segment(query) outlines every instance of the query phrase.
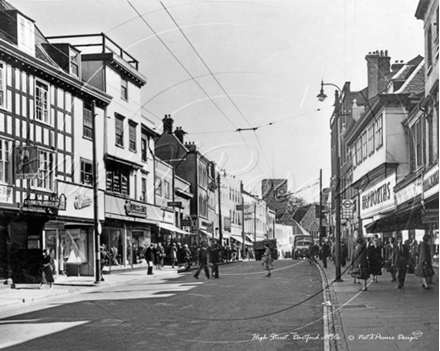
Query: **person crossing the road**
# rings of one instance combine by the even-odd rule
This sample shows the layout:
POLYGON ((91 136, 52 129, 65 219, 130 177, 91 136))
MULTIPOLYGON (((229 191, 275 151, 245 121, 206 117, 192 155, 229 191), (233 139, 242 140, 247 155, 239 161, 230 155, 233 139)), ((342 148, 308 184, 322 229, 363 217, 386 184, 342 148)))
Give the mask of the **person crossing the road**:
POLYGON ((219 256, 219 250, 218 245, 215 241, 211 246, 210 252, 209 253, 210 263, 212 267, 212 277, 217 278, 219 278, 219 270, 218 266, 219 256))
POLYGON ((210 279, 209 269, 208 267, 209 257, 207 249, 207 245, 206 242, 201 242, 201 247, 198 253, 199 255, 198 259, 199 265, 198 271, 194 274, 194 278, 198 279, 200 273, 202 269, 203 269, 208 280, 209 279, 210 279))
POLYGON ((270 277, 271 275, 271 270, 273 269, 272 262, 272 256, 270 248, 268 243, 266 243, 265 246, 265 251, 263 257, 263 265, 264 269, 268 271, 268 274, 265 276, 270 277))

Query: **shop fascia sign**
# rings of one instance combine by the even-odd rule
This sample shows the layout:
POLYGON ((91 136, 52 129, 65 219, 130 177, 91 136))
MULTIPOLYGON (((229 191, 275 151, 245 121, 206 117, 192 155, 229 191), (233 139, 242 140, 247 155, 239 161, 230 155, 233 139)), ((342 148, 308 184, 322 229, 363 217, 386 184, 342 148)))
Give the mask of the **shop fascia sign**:
POLYGON ((421 178, 417 178, 416 180, 405 187, 399 190, 395 193, 396 199, 396 205, 398 206, 408 201, 413 199, 422 193, 422 182, 421 178))
POLYGON ((59 197, 57 194, 53 194, 46 198, 44 194, 34 194, 34 198, 27 197, 23 201, 23 207, 34 208, 42 208, 46 210, 52 210, 50 211, 59 210, 66 210, 66 204, 67 200, 65 194, 61 194, 59 197))
POLYGON ((394 188, 396 184, 395 173, 391 175, 384 180, 376 184, 365 191, 361 193, 360 200, 360 210, 361 218, 371 217, 376 214, 385 210, 393 209, 395 207, 395 203, 394 188))
POLYGON ((437 165, 424 174, 423 181, 423 187, 424 197, 425 199, 439 192, 439 166, 437 165))
POLYGON ((129 216, 145 218, 147 217, 147 206, 127 200, 126 201, 124 206, 127 217, 128 216, 129 216))
POLYGON ((77 210, 90 206, 93 202, 93 200, 91 196, 87 196, 86 194, 77 194, 76 196, 75 194, 74 207, 77 210))

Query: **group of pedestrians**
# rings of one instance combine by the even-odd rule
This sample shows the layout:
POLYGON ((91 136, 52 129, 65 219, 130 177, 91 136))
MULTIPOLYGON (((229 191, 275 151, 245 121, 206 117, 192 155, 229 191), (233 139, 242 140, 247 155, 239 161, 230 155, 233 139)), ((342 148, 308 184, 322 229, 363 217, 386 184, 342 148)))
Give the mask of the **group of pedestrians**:
POLYGON ((398 282, 397 288, 402 289, 405 284, 405 279, 408 272, 413 273, 422 279, 422 287, 427 290, 434 274, 432 264, 429 243, 430 236, 426 234, 419 246, 413 238, 403 242, 401 234, 397 238, 391 237, 386 245, 383 248, 381 242, 377 235, 373 238, 366 240, 362 237, 357 238, 355 247, 352 258, 352 264, 350 271, 355 283, 361 283, 361 291, 367 291, 367 280, 372 276, 373 282, 378 282, 378 276, 382 276, 382 269, 385 268, 391 275, 391 282, 398 282))

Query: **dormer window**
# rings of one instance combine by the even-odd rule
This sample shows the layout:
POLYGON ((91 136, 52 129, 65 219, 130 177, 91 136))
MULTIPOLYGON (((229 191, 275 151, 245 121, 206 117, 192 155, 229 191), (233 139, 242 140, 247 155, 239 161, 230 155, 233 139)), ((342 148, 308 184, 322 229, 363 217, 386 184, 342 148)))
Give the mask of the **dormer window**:
POLYGON ((18 21, 18 47, 22 50, 34 56, 35 56, 35 40, 34 27, 34 23, 23 16, 17 13, 18 21))

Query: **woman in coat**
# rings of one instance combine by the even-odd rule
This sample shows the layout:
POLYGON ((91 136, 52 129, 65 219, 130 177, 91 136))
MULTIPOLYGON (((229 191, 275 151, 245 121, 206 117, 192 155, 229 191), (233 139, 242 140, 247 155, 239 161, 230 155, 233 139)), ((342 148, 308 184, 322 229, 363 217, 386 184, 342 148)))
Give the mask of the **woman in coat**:
POLYGON ((361 281, 361 291, 367 291, 367 280, 370 276, 370 272, 367 257, 367 249, 365 240, 360 236, 356 241, 356 246, 354 255, 354 259, 352 269, 352 275, 357 277, 356 278, 361 281))
POLYGON ((382 275, 382 256, 381 252, 382 250, 380 246, 379 247, 378 239, 374 238, 371 245, 368 246, 368 250, 367 252, 370 271, 373 276, 373 281, 378 282, 377 277, 378 275, 382 275))
POLYGON ((432 265, 431 254, 429 244, 429 235, 425 234, 423 237, 423 241, 420 244, 419 251, 419 255, 415 271, 415 275, 422 278, 422 287, 425 289, 429 289, 427 282, 427 278, 431 277, 435 274, 432 265))
POLYGON ((272 257, 270 248, 268 243, 266 243, 265 246, 265 251, 262 259, 263 261, 263 265, 264 269, 268 271, 267 277, 271 276, 272 262, 272 257))
POLYGON ((43 251, 42 270, 42 279, 40 287, 40 289, 43 289, 45 283, 49 283, 50 287, 51 290, 53 287, 54 280, 52 270, 52 262, 51 257, 49 254, 48 249, 44 249, 43 251))

